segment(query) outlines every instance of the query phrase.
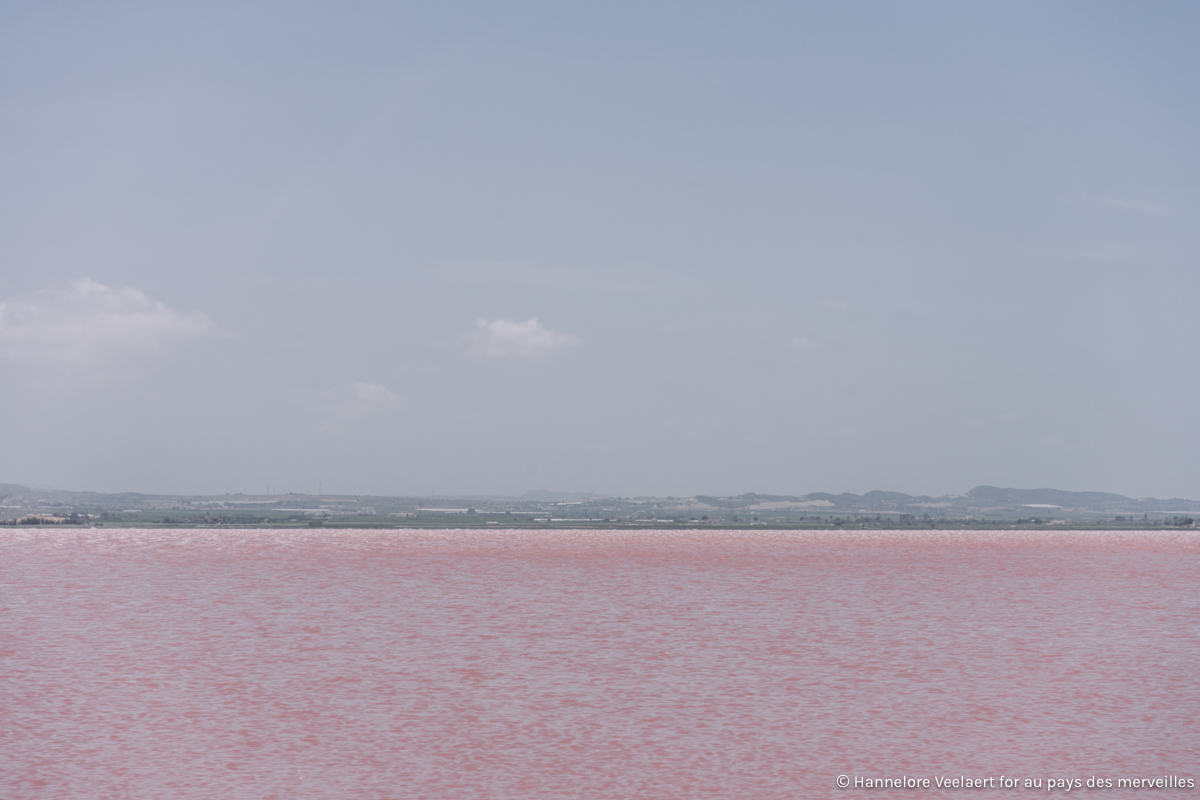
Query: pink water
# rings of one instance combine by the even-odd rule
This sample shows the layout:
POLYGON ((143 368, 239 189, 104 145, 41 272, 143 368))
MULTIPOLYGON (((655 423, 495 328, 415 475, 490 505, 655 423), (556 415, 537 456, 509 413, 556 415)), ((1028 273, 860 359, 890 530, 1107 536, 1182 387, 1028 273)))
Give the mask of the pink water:
MULTIPOLYGON (((386 531, 64 530, 0 531, 0 798, 741 798, 908 797, 965 791, 838 789, 837 776, 1104 778, 1182 776, 1200 780, 1200 536, 1194 533, 386 531)), ((1106 797, 1144 797, 1148 789, 1076 790, 1106 797)), ((1151 796, 1200 796, 1198 789, 1153 789, 1151 796)), ((974 790, 1031 797, 1047 789, 974 790)))

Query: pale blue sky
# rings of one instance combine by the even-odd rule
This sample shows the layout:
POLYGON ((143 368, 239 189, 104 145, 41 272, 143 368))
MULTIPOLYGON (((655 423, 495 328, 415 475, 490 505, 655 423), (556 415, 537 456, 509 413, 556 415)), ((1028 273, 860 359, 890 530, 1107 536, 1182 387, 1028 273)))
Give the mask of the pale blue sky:
POLYGON ((518 494, 532 488, 642 494, 898 490, 941 495, 988 484, 1200 498, 1200 425, 1197 421, 1200 173, 1200 6, 1190 3, 459 4, 452 3, 5 4, 0 11, 0 396, 4 425, 0 480, 110 491, 209 492, 298 491, 518 494))

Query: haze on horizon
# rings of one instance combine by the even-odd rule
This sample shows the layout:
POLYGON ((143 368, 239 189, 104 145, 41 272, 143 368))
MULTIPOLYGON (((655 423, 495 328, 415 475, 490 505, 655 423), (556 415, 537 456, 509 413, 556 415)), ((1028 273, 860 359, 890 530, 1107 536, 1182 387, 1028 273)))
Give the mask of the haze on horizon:
POLYGON ((1199 498, 1200 294, 1200 58, 1194 45, 1200 6, 1186 2, 703 4, 269 3, 6 4, 0 11, 0 417, 0 482, 94 490, 200 494, 275 491, 416 495, 521 494, 530 489, 646 495, 897 491, 940 496, 982 484, 1199 498))

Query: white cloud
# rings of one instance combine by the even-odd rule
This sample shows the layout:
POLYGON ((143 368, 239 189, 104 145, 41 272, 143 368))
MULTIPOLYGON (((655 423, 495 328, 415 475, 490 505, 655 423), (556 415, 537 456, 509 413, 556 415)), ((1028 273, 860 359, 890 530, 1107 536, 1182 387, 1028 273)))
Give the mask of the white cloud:
POLYGON ((814 350, 820 346, 815 342, 806 338, 795 337, 789 340, 786 345, 787 349, 796 350, 814 350))
POLYGON ((404 408, 402 397, 384 385, 362 381, 336 388, 327 389, 309 398, 308 409, 321 420, 316 430, 334 433, 342 431, 345 424, 353 425, 355 421, 372 420, 377 421, 404 408))
POLYGON ((366 403, 381 405, 396 405, 400 399, 398 395, 382 385, 365 382, 357 382, 347 387, 350 394, 355 398, 366 403))
POLYGON ((844 300, 822 299, 820 303, 822 307, 832 310, 839 311, 845 311, 849 309, 849 304, 844 300))
POLYGON ((481 318, 476 321, 475 326, 460 335, 460 341, 470 355, 497 358, 519 358, 533 360, 553 356, 580 346, 580 339, 576 335, 560 333, 544 327, 534 318, 521 322, 508 319, 487 320, 481 318))
POLYGON ((62 290, 42 292, 29 296, 0 302, 0 359, 28 364, 92 365, 125 353, 159 353, 172 341, 200 336, 214 329, 212 321, 202 313, 177 311, 133 288, 114 289, 88 279, 78 279, 62 290))

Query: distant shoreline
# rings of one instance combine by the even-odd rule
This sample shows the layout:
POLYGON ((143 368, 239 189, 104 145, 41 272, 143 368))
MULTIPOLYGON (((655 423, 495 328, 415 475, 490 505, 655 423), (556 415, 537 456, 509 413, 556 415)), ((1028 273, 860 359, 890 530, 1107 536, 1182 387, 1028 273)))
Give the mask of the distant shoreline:
POLYGON ((1000 528, 1097 530, 1183 528, 1195 526, 1200 516, 1200 502, 1182 499, 1128 498, 1117 494, 1039 489, 1026 490, 979 486, 961 495, 913 496, 895 492, 789 495, 745 493, 737 496, 627 497, 536 490, 519 497, 488 496, 430 497, 372 495, 298 494, 157 495, 130 493, 111 494, 27 488, 16 484, 0 484, 0 525, 77 525, 110 527, 307 528, 361 528, 370 529, 520 527, 623 529, 633 528, 896 529, 938 529, 989 530, 1000 528))
POLYGON ((609 531, 665 530, 730 531, 816 531, 820 532, 903 531, 946 531, 977 532, 1000 531, 1092 531, 1097 532, 1200 531, 1197 519, 1190 522, 1179 524, 1169 520, 1133 524, 1072 521, 1030 523, 1000 522, 970 524, 953 521, 906 525, 880 523, 806 524, 785 525, 764 523, 694 522, 592 522, 581 520, 568 520, 492 523, 487 521, 441 520, 413 521, 406 523, 375 523, 324 521, 320 524, 299 525, 283 522, 213 524, 152 521, 119 523, 54 521, 34 523, 15 521, 0 521, 0 530, 62 530, 69 529, 186 531, 191 530, 351 531, 461 530, 523 531, 540 530, 586 530, 609 531))

